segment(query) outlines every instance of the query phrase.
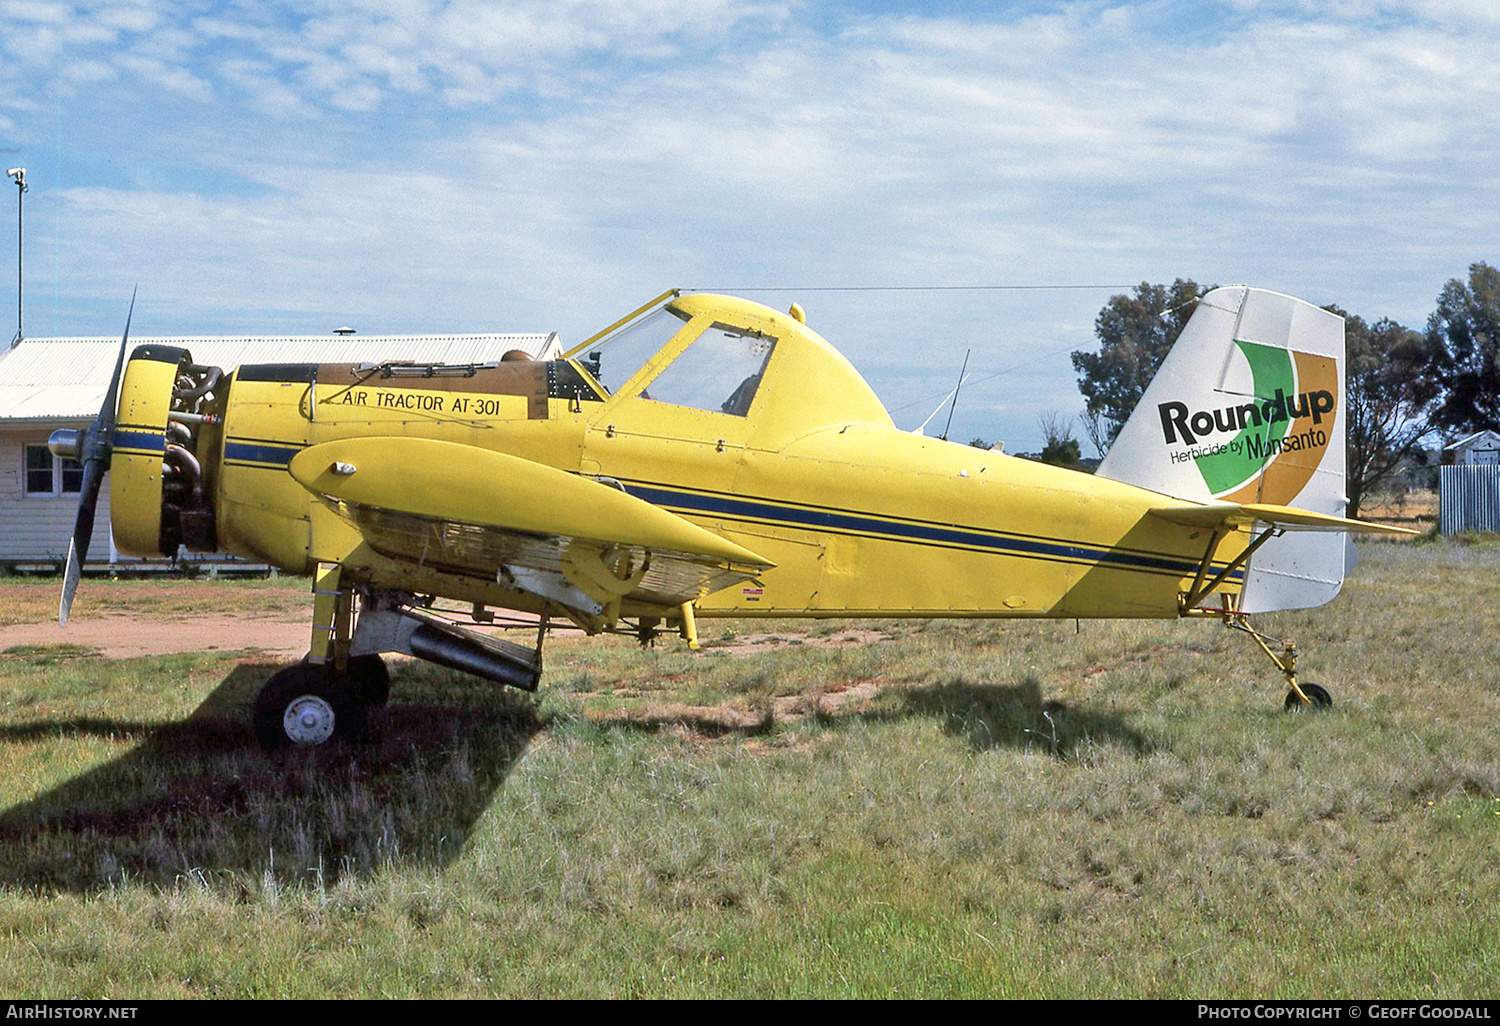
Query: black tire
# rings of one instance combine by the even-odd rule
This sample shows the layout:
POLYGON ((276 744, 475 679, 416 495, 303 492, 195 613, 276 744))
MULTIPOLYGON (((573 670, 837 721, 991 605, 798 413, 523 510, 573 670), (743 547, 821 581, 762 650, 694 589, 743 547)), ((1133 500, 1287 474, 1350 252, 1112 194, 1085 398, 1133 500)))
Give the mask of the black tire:
POLYGON ((385 706, 389 702, 391 683, 389 671, 382 657, 378 653, 350 657, 348 661, 348 675, 350 683, 367 707, 376 708, 385 706))
POLYGON ((267 680, 256 699, 252 712, 253 731, 261 746, 270 750, 292 747, 309 747, 340 741, 357 741, 363 737, 366 729, 366 709, 357 688, 348 681, 340 679, 326 667, 303 663, 280 671, 267 680))
POLYGON ((1297 694, 1295 690, 1289 690, 1284 703, 1284 709, 1289 712, 1309 708, 1315 710, 1332 709, 1333 701, 1329 692, 1320 685, 1308 682, 1299 682, 1299 686, 1311 702, 1311 706, 1305 706, 1297 694))

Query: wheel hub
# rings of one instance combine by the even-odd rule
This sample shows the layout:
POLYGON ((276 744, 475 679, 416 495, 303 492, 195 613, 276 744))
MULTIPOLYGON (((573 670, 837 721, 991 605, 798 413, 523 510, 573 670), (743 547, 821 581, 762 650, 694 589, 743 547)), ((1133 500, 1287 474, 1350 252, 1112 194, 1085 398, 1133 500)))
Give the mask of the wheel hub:
POLYGON ((283 728, 286 735, 295 745, 309 746, 323 744, 333 736, 335 728, 335 712, 326 699, 312 694, 306 694, 293 699, 286 707, 283 719, 283 728))

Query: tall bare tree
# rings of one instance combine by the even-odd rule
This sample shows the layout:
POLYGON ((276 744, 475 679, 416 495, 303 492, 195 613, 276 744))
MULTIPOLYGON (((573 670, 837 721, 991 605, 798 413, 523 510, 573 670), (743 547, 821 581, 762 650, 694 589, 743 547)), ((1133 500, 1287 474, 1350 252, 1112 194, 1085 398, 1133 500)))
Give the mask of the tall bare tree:
POLYGON ((1073 418, 1064 419, 1061 414, 1054 410, 1039 416, 1039 423, 1044 439, 1044 446, 1040 454, 1040 462, 1072 469, 1079 469, 1081 454, 1079 442, 1073 436, 1073 418))
POLYGON ((1346 485, 1349 517, 1357 517, 1364 499, 1406 459, 1418 452, 1422 440, 1433 432, 1428 411, 1439 390, 1431 378, 1422 372, 1430 354, 1421 334, 1384 317, 1373 325, 1332 305, 1327 308, 1345 317, 1347 458, 1346 485))

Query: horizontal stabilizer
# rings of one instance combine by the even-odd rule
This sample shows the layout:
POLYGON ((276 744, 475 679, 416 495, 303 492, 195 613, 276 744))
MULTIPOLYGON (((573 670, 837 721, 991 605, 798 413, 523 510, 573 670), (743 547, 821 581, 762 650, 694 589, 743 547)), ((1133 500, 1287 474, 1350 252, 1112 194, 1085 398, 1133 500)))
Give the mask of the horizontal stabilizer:
POLYGON ((1240 504, 1230 503, 1172 505, 1151 509, 1151 514, 1169 522, 1185 526, 1215 529, 1245 529, 1258 522, 1291 530, 1410 535, 1421 533, 1412 529, 1383 525, 1286 506, 1258 503, 1240 504))

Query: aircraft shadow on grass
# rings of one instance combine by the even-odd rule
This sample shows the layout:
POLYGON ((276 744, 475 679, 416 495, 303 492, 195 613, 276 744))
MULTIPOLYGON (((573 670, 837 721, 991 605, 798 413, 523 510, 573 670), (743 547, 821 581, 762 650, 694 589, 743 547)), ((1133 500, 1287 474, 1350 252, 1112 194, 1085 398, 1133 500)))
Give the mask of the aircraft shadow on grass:
POLYGON ((1130 726, 1122 717, 1066 704, 1057 700, 1043 700, 1039 684, 1030 678, 1015 684, 972 683, 960 680, 912 690, 905 694, 905 710, 910 714, 938 717, 945 733, 966 738, 976 751, 1004 747, 1041 748, 1060 758, 1072 757, 1088 744, 1119 746, 1141 755, 1156 747, 1146 736, 1130 726))
POLYGON ((446 865, 460 853, 465 839, 536 733, 545 727, 529 696, 505 688, 476 688, 443 671, 413 663, 392 667, 395 701, 373 715, 369 744, 263 753, 252 738, 245 712, 269 669, 266 665, 240 664, 184 721, 162 724, 93 718, 0 727, 0 742, 22 743, 45 738, 111 738, 138 742, 129 752, 0 813, 0 886, 86 892, 125 882, 170 886, 204 880, 255 890, 267 882, 332 884, 345 875, 365 875, 393 862, 446 865))
POLYGON ((654 733, 678 728, 702 737, 751 736, 768 734, 791 719, 810 717, 832 729, 844 722, 878 722, 919 717, 936 719, 945 733, 966 738, 975 751, 1006 747, 1043 749, 1060 758, 1070 757, 1086 744, 1114 745, 1142 754, 1155 747, 1147 737, 1128 725, 1122 717, 1043 699, 1039 682, 1027 679, 1015 684, 957 681, 897 690, 898 704, 881 703, 855 710, 831 709, 815 698, 804 701, 784 700, 790 713, 769 708, 748 712, 720 707, 663 706, 624 712, 597 720, 600 727, 654 733))

